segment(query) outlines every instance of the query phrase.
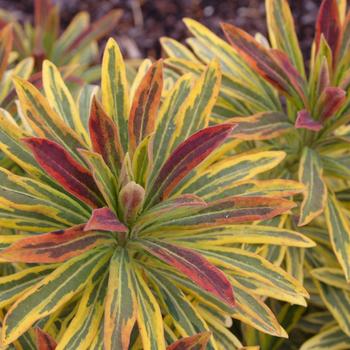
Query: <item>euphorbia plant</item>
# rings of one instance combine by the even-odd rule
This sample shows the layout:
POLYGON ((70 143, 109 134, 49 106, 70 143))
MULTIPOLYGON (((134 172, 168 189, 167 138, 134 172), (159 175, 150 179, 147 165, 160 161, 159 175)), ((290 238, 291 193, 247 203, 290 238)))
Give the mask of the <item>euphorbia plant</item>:
MULTIPOLYGON (((248 149, 261 148, 284 150, 288 155, 276 170, 275 175, 300 180, 306 187, 298 216, 286 221, 287 225, 296 226, 319 243, 318 247, 306 253, 305 257, 288 249, 285 262, 289 271, 302 280, 304 266, 310 293, 315 296, 312 303, 318 307, 326 307, 338 323, 330 333, 328 327, 325 334, 305 345, 302 349, 310 349, 322 339, 328 347, 327 341, 334 336, 335 346, 343 346, 345 337, 350 335, 350 327, 348 313, 350 302, 348 283, 350 279, 350 253, 349 192, 349 139, 350 99, 348 95, 350 70, 349 57, 350 13, 346 14, 347 1, 324 0, 320 8, 315 28, 315 37, 312 47, 309 67, 305 65, 294 27, 293 18, 286 0, 266 0, 266 6, 269 41, 260 35, 254 37, 230 24, 222 24, 228 43, 217 37, 203 26, 190 19, 184 20, 194 37, 187 40, 193 51, 170 39, 163 38, 163 47, 170 58, 166 60, 167 66, 176 72, 184 73, 190 71, 198 74, 208 60, 217 57, 223 69, 223 82, 212 120, 217 123, 230 121, 240 124, 233 132, 238 139, 251 141, 244 144, 248 149), (346 335, 338 336, 343 331, 346 335)), ((272 349, 271 343, 266 343, 263 348, 272 349)))
POLYGON ((219 90, 221 74, 217 62, 213 61, 197 80, 191 75, 182 76, 170 91, 162 95, 163 77, 162 60, 148 67, 147 61, 142 65, 129 92, 124 63, 117 44, 110 38, 105 49, 102 65, 101 103, 96 95, 89 109, 89 117, 78 108, 55 66, 48 61, 44 61, 43 72, 44 97, 32 84, 21 79, 15 79, 25 130, 0 113, 0 148, 27 173, 20 177, 0 167, 0 225, 18 230, 18 235, 0 236, 5 248, 0 255, 3 261, 32 264, 12 275, 0 278, 0 305, 7 311, 2 328, 2 340, 5 345, 12 343, 34 324, 47 331, 57 342, 57 349, 150 349, 159 350, 181 338, 208 331, 212 333, 207 349, 233 349, 241 347, 241 342, 225 328, 232 316, 271 335, 287 336, 260 296, 267 296, 305 306, 306 291, 297 280, 256 253, 244 250, 244 244, 269 244, 298 247, 310 247, 314 242, 295 231, 267 225, 253 225, 248 223, 269 219, 289 211, 295 204, 286 198, 303 191, 303 186, 292 180, 255 181, 255 175, 273 169, 286 155, 279 151, 231 152, 237 141, 231 134, 236 125, 231 123, 208 127, 209 117, 219 90))
POLYGON ((0 29, 10 23, 13 28, 14 37, 13 44, 15 50, 20 59, 33 57, 36 71, 40 71, 43 60, 48 59, 60 67, 70 66, 70 71, 74 70, 74 76, 89 81, 96 79, 95 72, 97 68, 89 69, 96 61, 98 57, 98 50, 97 41, 111 32, 117 24, 121 15, 121 10, 114 10, 92 24, 88 12, 81 12, 76 15, 63 32, 61 32, 60 23, 60 13, 59 4, 55 4, 53 0, 34 0, 34 24, 29 23, 21 24, 10 12, 3 10, 0 11, 0 29))

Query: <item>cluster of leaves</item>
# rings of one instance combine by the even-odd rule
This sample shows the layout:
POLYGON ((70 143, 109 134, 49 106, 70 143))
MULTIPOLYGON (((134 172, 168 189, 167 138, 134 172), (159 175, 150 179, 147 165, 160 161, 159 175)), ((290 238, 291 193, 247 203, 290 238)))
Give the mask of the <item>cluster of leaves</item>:
POLYGON ((66 74, 74 72, 75 79, 82 79, 88 82, 94 81, 98 77, 99 67, 90 67, 95 63, 98 58, 98 51, 97 41, 115 29, 121 15, 121 10, 114 10, 95 22, 91 23, 89 14, 85 12, 78 13, 63 32, 61 32, 60 23, 60 14, 59 5, 54 3, 53 0, 34 0, 34 24, 29 23, 21 24, 12 13, 5 10, 0 10, 0 28, 10 24, 13 31, 13 48, 18 58, 23 59, 30 57, 34 58, 34 67, 36 72, 40 72, 43 60, 48 59, 53 62, 56 66, 63 67, 67 70, 66 74))
POLYGON ((85 89, 77 104, 56 66, 48 60, 43 61, 43 89, 42 93, 30 82, 16 76, 14 80, 21 113, 21 124, 0 108, 0 150, 22 170, 16 173, 0 167, 0 226, 15 232, 0 236, 1 261, 13 263, 16 272, 0 278, 0 299, 2 323, 1 343, 20 349, 33 349, 33 327, 37 327, 38 342, 57 349, 98 349, 145 350, 206 349, 221 350, 242 348, 241 342, 229 329, 234 318, 249 327, 273 336, 288 336, 265 301, 269 298, 304 306, 309 295, 299 280, 278 266, 288 247, 296 251, 315 246, 311 239, 286 226, 287 214, 296 205, 289 197, 303 193, 304 185, 289 179, 256 179, 258 175, 268 172, 285 160, 286 152, 273 150, 245 150, 235 132, 240 124, 229 122, 210 126, 210 117, 218 97, 222 77, 218 62, 212 60, 199 75, 184 74, 173 85, 164 83, 163 61, 142 63, 130 87, 126 75, 126 66, 116 41, 109 39, 104 52, 101 71, 101 88, 94 94, 85 89))
MULTIPOLYGON (((162 45, 168 57, 165 62, 167 78, 170 82, 185 73, 199 74, 213 57, 217 57, 223 71, 222 85, 211 119, 213 124, 232 122, 238 124, 232 134, 244 142, 240 147, 247 150, 284 150, 287 155, 282 163, 266 176, 298 180, 307 188, 300 199, 300 213, 294 211, 285 222, 289 227, 296 228, 317 242, 317 246, 305 252, 289 248, 279 262, 300 281, 304 280, 311 297, 308 310, 299 312, 290 312, 284 307, 276 306, 280 311, 279 318, 288 330, 293 330, 299 335, 282 346, 294 346, 303 350, 318 349, 348 349, 350 345, 350 325, 349 321, 350 301, 350 224, 349 219, 350 181, 350 128, 348 124, 350 120, 350 14, 347 10, 346 0, 324 0, 319 10, 311 52, 310 64, 306 68, 298 41, 291 12, 287 0, 266 0, 267 21, 269 40, 259 34, 254 37, 230 24, 223 24, 223 30, 229 43, 219 38, 202 25, 190 19, 186 19, 185 23, 193 36, 187 40, 189 48, 169 38, 162 38, 162 45), (311 334, 316 335, 300 345, 311 334)), ((247 343, 257 343, 264 349, 278 349, 282 342, 253 332, 245 332, 247 343)))

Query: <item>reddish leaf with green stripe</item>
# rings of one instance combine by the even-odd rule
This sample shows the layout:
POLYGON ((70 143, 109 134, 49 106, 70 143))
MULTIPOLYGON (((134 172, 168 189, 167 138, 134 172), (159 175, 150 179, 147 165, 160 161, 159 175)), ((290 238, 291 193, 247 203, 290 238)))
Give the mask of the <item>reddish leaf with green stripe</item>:
POLYGON ((323 121, 334 115, 341 107, 346 99, 346 91, 338 87, 326 87, 322 92, 322 93, 317 104, 316 109, 315 115, 317 115, 319 120, 323 121))
POLYGON ((310 130, 314 131, 318 131, 322 128, 322 124, 320 122, 313 119, 312 118, 309 112, 305 109, 299 111, 295 122, 295 127, 297 128, 301 128, 310 130))
POLYGON ((194 134, 182 143, 176 148, 162 167, 157 177, 148 192, 149 194, 147 205, 157 203, 161 200, 168 198, 172 192, 185 176, 200 163, 213 151, 224 142, 226 138, 230 135, 234 127, 232 124, 223 124, 206 128, 194 134))
POLYGON ((55 350, 57 345, 56 341, 47 333, 43 331, 43 330, 39 328, 35 328, 36 341, 37 347, 38 350, 55 350))
POLYGON ((93 230, 100 231, 106 231, 127 232, 128 228, 122 223, 118 219, 114 212, 105 206, 104 208, 101 208, 93 210, 92 216, 84 227, 84 231, 89 231, 93 230))
POLYGON ((333 56, 334 58, 339 47, 341 35, 341 25, 338 7, 337 0, 323 0, 322 4, 321 4, 316 23, 315 36, 316 46, 318 50, 319 47, 322 34, 332 50, 333 56))
POLYGON ((87 204, 92 207, 98 207, 103 205, 102 195, 100 193, 90 172, 80 164, 61 146, 55 142, 42 138, 37 138, 33 137, 23 139, 32 151, 35 158, 41 167, 65 189, 87 204))
POLYGON ((226 277, 224 273, 215 266, 210 263, 201 255, 190 249, 156 240, 142 240, 140 242, 145 250, 154 256, 174 267, 200 286, 200 287, 214 295, 217 298, 223 301, 229 306, 234 307, 235 303, 232 285, 226 277))
POLYGON ((154 131, 157 112, 159 107, 163 84, 163 64, 161 59, 150 67, 137 89, 135 95, 131 108, 128 125, 129 137, 129 147, 132 152, 134 152, 137 146, 143 139, 154 131))
POLYGON ((98 245, 109 244, 113 241, 108 234, 96 233, 88 233, 84 231, 84 224, 81 225, 77 225, 71 228, 34 236, 30 236, 22 239, 14 243, 0 253, 0 257, 8 261, 31 263, 50 263, 63 262, 92 249, 98 245))
POLYGON ((122 146, 120 142, 119 135, 116 125, 113 121, 104 111, 102 107, 95 96, 92 101, 89 122, 89 131, 93 150, 101 155, 106 163, 116 176, 118 175, 122 165, 123 155, 124 154, 122 146))
POLYGON ((204 332, 189 337, 183 338, 168 346, 166 350, 206 350, 211 334, 210 332, 204 332))
POLYGON ((187 216, 183 215, 182 217, 167 221, 165 219, 162 223, 162 228, 171 227, 182 227, 187 229, 192 228, 198 228, 206 226, 212 226, 237 223, 266 220, 286 212, 295 207, 295 203, 292 201, 280 198, 268 197, 244 197, 235 196, 209 203, 207 207, 200 209, 196 213, 191 213, 187 216))
POLYGON ((306 83, 300 74, 289 60, 288 56, 281 51, 275 50, 270 50, 259 43, 250 35, 244 31, 230 24, 223 24, 222 26, 228 40, 235 49, 250 66, 254 70, 260 75, 272 84, 282 93, 289 97, 294 99, 296 103, 300 106, 307 104, 306 95, 306 83))

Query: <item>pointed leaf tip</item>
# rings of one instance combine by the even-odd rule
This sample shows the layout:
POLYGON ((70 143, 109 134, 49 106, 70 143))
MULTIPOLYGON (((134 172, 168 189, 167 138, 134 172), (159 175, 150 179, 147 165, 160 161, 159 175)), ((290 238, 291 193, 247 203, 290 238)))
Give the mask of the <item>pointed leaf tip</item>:
POLYGON ((151 198, 147 204, 154 204, 169 197, 180 181, 208 156, 212 152, 226 140, 236 126, 236 124, 230 123, 207 127, 197 132, 181 143, 173 152, 166 161, 160 170, 158 175, 151 187, 149 193, 151 198))
POLYGON ((307 110, 303 109, 304 110, 299 111, 295 122, 295 127, 298 128, 302 128, 314 131, 318 131, 322 128, 322 124, 319 122, 313 119, 312 118, 310 114, 307 110))
POLYGON ((211 336, 211 332, 203 332, 198 334, 180 339, 172 344, 168 346, 166 350, 206 350, 206 348, 211 336))
POLYGON ((232 285, 224 273, 200 254, 191 249, 172 244, 162 242, 158 240, 142 240, 141 243, 144 249, 150 254, 156 257, 166 263, 172 266, 182 273, 206 291, 222 301, 230 307, 235 307, 235 300, 232 285))
POLYGON ((66 149, 57 143, 44 138, 31 137, 27 138, 23 138, 22 140, 31 150, 36 160, 43 169, 64 188, 69 192, 87 204, 93 207, 99 207, 103 203, 102 196, 96 185, 92 175, 88 170, 74 159, 66 149))
POLYGON ((114 212, 105 206, 104 208, 101 208, 93 210, 91 217, 85 226, 84 231, 91 231, 93 230, 100 231, 127 232, 128 228, 122 223, 118 219, 114 212))
POLYGON ((39 328, 35 328, 36 342, 38 350, 55 350, 57 345, 56 341, 47 333, 43 331, 43 330, 39 328))

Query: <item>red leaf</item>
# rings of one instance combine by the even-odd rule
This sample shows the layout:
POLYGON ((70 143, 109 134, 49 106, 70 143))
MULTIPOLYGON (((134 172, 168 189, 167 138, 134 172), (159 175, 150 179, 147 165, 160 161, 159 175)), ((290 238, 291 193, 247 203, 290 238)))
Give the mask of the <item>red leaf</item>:
POLYGON ((135 95, 130 112, 128 128, 129 132, 129 143, 131 151, 135 150, 137 146, 143 139, 154 131, 156 117, 160 101, 163 84, 163 65, 162 60, 159 60, 150 67, 137 89, 135 95))
POLYGON ((189 137, 189 138, 180 144, 173 152, 162 167, 149 192, 152 197, 150 201, 152 205, 164 199, 168 198, 179 182, 193 169, 199 164, 213 151, 225 141, 232 131, 235 125, 231 124, 220 124, 222 125, 213 126, 203 129, 189 137))
POLYGON ((122 165, 122 161, 124 157, 124 153, 119 138, 119 134, 116 126, 112 119, 105 113, 102 107, 94 96, 92 101, 91 110, 89 121, 89 131, 93 150, 97 153, 101 154, 104 160, 111 170, 118 176, 122 165))
POLYGON ((312 119, 309 112, 305 109, 298 112, 297 117, 295 123, 295 127, 297 128, 301 128, 308 129, 314 131, 318 131, 322 128, 322 124, 321 123, 317 121, 312 119))
POLYGON ((221 225, 242 223, 247 222, 266 220, 286 212, 296 206, 293 201, 280 198, 271 197, 241 196, 233 196, 227 198, 208 203, 208 206, 201 209, 193 213, 189 213, 178 218, 166 220, 165 218, 162 224, 162 230, 172 229, 176 228, 181 229, 192 229, 204 227, 209 227, 221 225))
POLYGON ((103 205, 102 196, 99 191, 90 172, 73 158, 61 145, 47 139, 34 137, 23 139, 32 151, 36 160, 42 168, 64 188, 69 192, 84 202, 92 207, 98 207, 103 205))
POLYGON ((338 7, 337 0, 323 0, 322 4, 321 4, 316 23, 315 38, 317 51, 320 45, 321 35, 323 35, 332 50, 333 56, 334 58, 337 53, 339 47, 341 35, 341 25, 338 7))
POLYGON ((189 337, 183 338, 168 346, 166 350, 206 350, 207 345, 211 336, 211 332, 204 332, 189 337))
POLYGON ((36 341, 38 350, 55 350, 57 345, 56 341, 47 333, 42 330, 39 328, 35 328, 36 341))
POLYGON ((143 247, 152 255, 174 267, 188 277, 192 281, 196 283, 205 290, 224 302, 231 307, 235 306, 235 302, 232 285, 226 277, 224 273, 208 261, 201 255, 190 249, 154 240, 142 240, 143 247))
POLYGON ((319 99, 317 106, 317 110, 319 113, 319 117, 320 121, 323 121, 334 115, 340 108, 343 104, 346 98, 346 92, 342 89, 338 87, 326 87, 323 91, 319 99))
POLYGON ((89 231, 93 230, 100 231, 106 231, 127 232, 128 228, 124 224, 120 222, 115 214, 114 214, 109 208, 106 207, 102 208, 93 210, 91 217, 85 226, 84 231, 89 231))
POLYGON ((259 43, 250 35, 244 31, 232 25, 223 23, 222 28, 228 40, 234 48, 250 67, 279 90, 286 95, 293 98, 297 97, 305 105, 307 104, 306 91, 306 83, 285 54, 281 51, 269 49, 259 43))
POLYGON ((110 239, 110 236, 105 236, 101 233, 95 234, 90 234, 84 231, 84 224, 80 224, 67 229, 28 237, 22 239, 14 243, 9 247, 5 249, 0 253, 0 257, 9 261, 15 262, 36 263, 50 263, 63 262, 76 256, 81 254, 86 251, 91 249, 102 243, 104 243, 110 239))

